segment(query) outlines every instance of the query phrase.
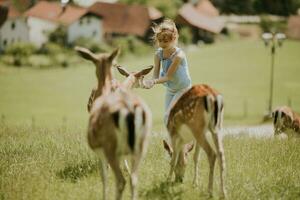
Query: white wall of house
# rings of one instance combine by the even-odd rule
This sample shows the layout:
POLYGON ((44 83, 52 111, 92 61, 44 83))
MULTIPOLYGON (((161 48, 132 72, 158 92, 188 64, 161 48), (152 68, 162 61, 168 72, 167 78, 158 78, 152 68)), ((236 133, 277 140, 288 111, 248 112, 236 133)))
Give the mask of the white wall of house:
POLYGON ((9 19, 1 26, 0 31, 0 49, 4 49, 7 47, 6 46, 19 42, 28 42, 29 40, 29 31, 28 27, 24 18, 12 18, 14 19, 9 19))
POLYGON ((85 38, 89 38, 95 41, 101 41, 103 32, 102 29, 102 21, 100 18, 93 16, 84 16, 75 22, 71 24, 68 28, 68 43, 72 43, 73 42, 77 39, 81 37, 85 38))
POLYGON ((42 47, 40 46, 48 41, 48 34, 55 30, 58 26, 58 24, 56 23, 41 19, 34 17, 28 17, 27 22, 29 29, 29 41, 38 47, 42 47))

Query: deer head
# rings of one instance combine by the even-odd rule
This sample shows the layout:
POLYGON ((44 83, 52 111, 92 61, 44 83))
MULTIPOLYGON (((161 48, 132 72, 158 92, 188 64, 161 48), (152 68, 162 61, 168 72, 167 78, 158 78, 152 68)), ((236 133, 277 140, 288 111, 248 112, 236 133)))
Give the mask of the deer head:
MULTIPOLYGON (((194 146, 194 145, 193 141, 192 143, 185 144, 183 150, 180 152, 177 163, 176 163, 174 171, 175 173, 175 181, 178 182, 183 182, 184 174, 185 174, 185 170, 187 165, 187 161, 188 153, 191 152, 194 146)), ((171 158, 172 158, 173 150, 171 146, 164 140, 163 139, 163 144, 165 149, 168 153, 171 158)))
POLYGON ((124 76, 128 78, 123 82, 128 85, 127 86, 127 87, 132 88, 137 88, 142 87, 143 84, 142 83, 144 76, 148 74, 153 68, 153 66, 152 65, 136 72, 128 72, 126 68, 121 66, 117 66, 118 71, 124 76))
POLYGON ((286 128, 291 127, 293 127, 293 123, 294 119, 293 118, 293 114, 290 108, 284 106, 284 107, 277 108, 272 114, 273 119, 273 123, 277 130, 279 131, 275 131, 275 135, 277 135, 286 130, 286 128))
POLYGON ((113 66, 114 62, 120 51, 119 48, 116 49, 110 53, 104 53, 96 54, 87 49, 83 47, 78 47, 79 46, 75 47, 75 49, 79 54, 81 57, 85 59, 93 62, 96 68, 96 75, 98 82, 98 87, 102 88, 106 86, 110 87, 111 85, 112 76, 111 67, 113 66))

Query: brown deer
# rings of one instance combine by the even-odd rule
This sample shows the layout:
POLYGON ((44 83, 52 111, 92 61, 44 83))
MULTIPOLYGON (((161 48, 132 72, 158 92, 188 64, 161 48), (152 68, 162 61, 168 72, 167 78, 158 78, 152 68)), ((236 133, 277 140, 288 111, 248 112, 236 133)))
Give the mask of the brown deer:
POLYGON ((143 100, 131 92, 130 88, 138 84, 138 80, 151 71, 152 66, 135 73, 128 73, 126 68, 118 67, 120 72, 127 75, 126 80, 112 93, 111 82, 112 81, 111 70, 114 59, 118 53, 116 49, 112 54, 107 54, 96 57, 89 50, 76 48, 82 57, 93 61, 96 65, 96 71, 98 82, 98 91, 97 96, 91 108, 90 117, 88 127, 88 141, 89 145, 100 157, 101 174, 103 186, 103 199, 107 198, 107 163, 111 166, 116 178, 116 199, 121 199, 125 184, 125 180, 120 165, 126 156, 131 156, 131 170, 130 174, 132 199, 136 199, 137 195, 136 191, 137 179, 137 173, 140 162, 146 150, 148 137, 150 133, 152 124, 152 118, 150 110, 143 100))
MULTIPOLYGON (((102 91, 104 84, 103 82, 98 80, 104 80, 103 77, 103 69, 100 69, 99 65, 101 65, 102 57, 106 55, 107 54, 95 54, 89 50, 83 47, 78 47, 78 45, 75 49, 82 57, 93 62, 95 64, 96 68, 96 74, 98 81, 98 82, 97 86, 93 88, 89 97, 87 108, 88 112, 90 112, 94 101, 98 97, 102 94, 102 91)), ((152 70, 153 66, 150 66, 143 71, 129 73, 126 69, 113 63, 113 65, 117 67, 121 74, 125 75, 126 77, 130 75, 131 75, 130 79, 127 79, 127 83, 125 83, 126 87, 129 89, 133 87, 140 87, 144 76, 152 70)), ((110 72, 109 76, 111 80, 110 81, 110 87, 111 91, 115 91, 120 85, 120 84, 117 80, 112 78, 112 74, 110 72)), ((118 50, 115 50, 112 54, 112 56, 114 56, 113 54, 118 54, 118 50)))
POLYGON ((107 93, 111 91, 115 90, 116 87, 118 87, 118 83, 119 82, 112 78, 111 65, 113 65, 114 59, 119 53, 119 49, 114 50, 111 54, 103 53, 96 54, 85 48, 76 46, 75 49, 84 59, 88 60, 93 62, 96 68, 96 75, 98 82, 97 81, 97 86, 92 89, 88 102, 87 106, 88 112, 90 112, 92 107, 93 103, 97 97, 101 96, 103 92, 107 93))
POLYGON ((282 106, 277 108, 272 112, 273 123, 274 129, 274 134, 275 136, 280 134, 284 132, 285 133, 290 137, 296 134, 298 136, 300 136, 300 116, 291 109, 290 107, 286 106, 282 106))
POLYGON ((200 146, 202 147, 206 153, 208 158, 210 170, 209 175, 208 190, 210 195, 212 195, 213 187, 214 166, 217 157, 219 161, 221 183, 220 181, 221 190, 221 194, 224 199, 226 196, 225 183, 225 159, 221 133, 223 117, 223 97, 215 90, 207 85, 194 85, 180 96, 171 106, 167 123, 167 127, 171 140, 171 146, 164 139, 164 147, 168 152, 171 157, 170 168, 168 179, 169 181, 172 177, 173 173, 175 174, 175 181, 181 181, 182 183, 187 162, 187 154, 194 146, 190 143, 194 141, 196 142, 196 147, 194 157, 194 184, 197 185, 198 173, 198 166, 200 146), (208 140, 209 130, 213 140, 213 145, 208 140))

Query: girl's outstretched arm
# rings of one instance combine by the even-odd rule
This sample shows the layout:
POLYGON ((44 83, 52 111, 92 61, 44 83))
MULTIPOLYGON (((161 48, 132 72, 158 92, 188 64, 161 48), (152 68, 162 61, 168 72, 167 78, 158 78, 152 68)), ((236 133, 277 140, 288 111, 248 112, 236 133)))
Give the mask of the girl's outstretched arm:
POLYGON ((159 78, 154 80, 155 85, 156 84, 163 83, 171 79, 172 79, 172 78, 178 67, 179 66, 182 59, 182 57, 179 52, 179 55, 175 57, 168 70, 166 76, 162 77, 159 78))

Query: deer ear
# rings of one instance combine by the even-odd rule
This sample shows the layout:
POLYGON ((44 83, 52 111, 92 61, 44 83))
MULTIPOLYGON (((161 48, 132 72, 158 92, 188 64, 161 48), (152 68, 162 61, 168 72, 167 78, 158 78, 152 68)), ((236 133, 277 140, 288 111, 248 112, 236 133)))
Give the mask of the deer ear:
POLYGON ((148 67, 143 69, 135 74, 135 75, 138 79, 139 77, 147 75, 153 68, 153 65, 152 65, 148 66, 148 67))
POLYGON ((164 140, 163 139, 163 144, 165 149, 166 149, 170 156, 172 156, 173 150, 171 146, 164 140))
POLYGON ((121 74, 126 77, 128 77, 130 73, 123 67, 121 66, 117 66, 117 68, 120 73, 121 74))
POLYGON ((109 55, 108 60, 111 62, 118 56, 120 52, 120 48, 117 48, 109 55))
POLYGON ((85 59, 95 62, 97 59, 96 55, 86 48, 77 46, 76 45, 75 49, 79 54, 79 55, 85 59))

